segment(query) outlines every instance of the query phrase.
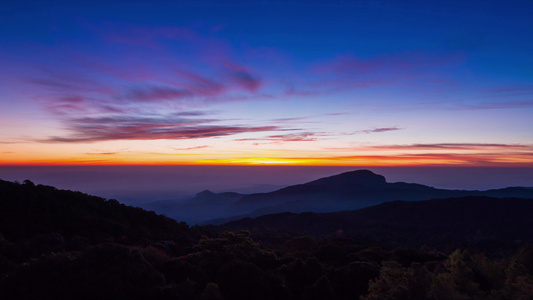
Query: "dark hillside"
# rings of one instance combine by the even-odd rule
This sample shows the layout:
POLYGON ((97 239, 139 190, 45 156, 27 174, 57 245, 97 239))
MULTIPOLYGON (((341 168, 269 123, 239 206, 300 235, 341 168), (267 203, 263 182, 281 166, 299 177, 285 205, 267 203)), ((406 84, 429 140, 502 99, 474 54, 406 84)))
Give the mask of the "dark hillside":
POLYGON ((334 234, 340 232, 347 236, 378 241, 385 241, 390 244, 418 247, 425 245, 442 248, 447 246, 473 248, 490 251, 495 250, 512 249, 527 242, 533 242, 533 199, 476 197, 472 196, 459 198, 418 201, 395 201, 357 210, 329 213, 284 213, 261 216, 254 219, 248 218, 223 224, 222 228, 230 230, 249 230, 253 231, 274 230, 295 235, 311 235, 317 237, 334 234))
POLYGON ((137 208, 124 205, 115 200, 108 200, 78 192, 57 189, 50 186, 36 185, 27 180, 20 184, 0 180, 0 299, 116 299, 161 298, 163 294, 158 288, 166 284, 162 264, 173 255, 187 254, 200 237, 198 229, 190 229, 187 224, 137 208))
POLYGON ((188 225, 141 209, 124 205, 115 200, 108 200, 78 192, 57 189, 51 186, 35 185, 29 181, 19 184, 0 180, 0 231, 6 239, 14 241, 31 237, 39 234, 56 233, 67 239, 80 235, 95 241, 118 237, 132 241, 170 239, 184 241, 188 240, 188 225))
POLYGON ((533 188, 523 187, 514 187, 484 191, 470 190, 455 190, 439 189, 421 184, 400 182, 387 182, 384 176, 376 174, 368 170, 355 170, 311 181, 306 183, 289 186, 269 193, 242 194, 229 192, 221 193, 215 193, 205 190, 187 199, 161 200, 143 204, 143 208, 161 213, 180 221, 185 221, 191 224, 221 224, 246 217, 256 217, 267 214, 286 212, 314 212, 319 213, 352 210, 398 200, 411 201, 472 196, 486 196, 500 198, 533 198, 533 188))
MULTIPOLYGON (((504 257, 488 256, 463 248, 477 243, 459 244, 462 249, 449 248, 442 251, 426 246, 418 247, 419 243, 455 242, 458 238, 471 237, 473 231, 483 242, 484 236, 513 238, 524 237, 516 246, 531 238, 530 200, 477 198, 439 200, 423 202, 394 202, 356 211, 321 214, 310 213, 300 214, 287 213, 243 220, 226 225, 226 229, 251 228, 251 231, 228 231, 215 227, 192 227, 138 208, 128 207, 115 201, 26 182, 22 184, 0 181, 0 299, 148 299, 225 300, 258 299, 271 300, 354 299, 529 299, 533 286, 533 247, 526 246, 504 257)), ((488 249, 500 249, 502 244, 492 243, 488 249)), ((214 196, 204 192, 207 200, 214 196)))
POLYGON ((231 205, 246 195, 232 192, 214 193, 208 190, 204 190, 193 197, 189 199, 180 200, 164 200, 143 204, 142 207, 146 209, 162 213, 171 218, 191 224, 201 223, 201 221, 234 214, 231 210, 231 205))
POLYGON ((472 196, 484 196, 501 198, 508 197, 533 198, 533 188, 515 187, 483 191, 453 190, 439 189, 419 184, 399 182, 393 183, 386 182, 385 178, 368 170, 357 170, 323 178, 306 183, 287 187, 270 193, 252 194, 243 197, 233 205, 236 215, 243 215, 248 214, 253 217, 266 213, 289 212, 329 212, 358 209, 390 201, 402 200, 411 201, 472 196))

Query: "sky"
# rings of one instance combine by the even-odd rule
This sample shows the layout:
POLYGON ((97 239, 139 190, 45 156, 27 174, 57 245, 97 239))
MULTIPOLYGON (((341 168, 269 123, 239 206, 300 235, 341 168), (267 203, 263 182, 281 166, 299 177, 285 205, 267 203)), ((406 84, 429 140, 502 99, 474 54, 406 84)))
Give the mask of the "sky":
POLYGON ((0 6, 0 166, 182 165, 268 165, 360 167, 369 166, 480 167, 533 168, 533 1, 105 1, 7 1, 0 6))

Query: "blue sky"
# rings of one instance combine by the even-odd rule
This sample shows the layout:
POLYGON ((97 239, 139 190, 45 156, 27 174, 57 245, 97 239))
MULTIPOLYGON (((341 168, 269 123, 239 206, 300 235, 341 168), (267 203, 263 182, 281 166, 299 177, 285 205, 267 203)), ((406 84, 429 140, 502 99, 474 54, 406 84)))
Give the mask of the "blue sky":
POLYGON ((0 105, 0 164, 36 165, 147 164, 268 164, 366 166, 405 166, 422 165, 531 167, 533 160, 533 76, 532 1, 180 1, 126 2, 8 1, 0 9, 0 105))

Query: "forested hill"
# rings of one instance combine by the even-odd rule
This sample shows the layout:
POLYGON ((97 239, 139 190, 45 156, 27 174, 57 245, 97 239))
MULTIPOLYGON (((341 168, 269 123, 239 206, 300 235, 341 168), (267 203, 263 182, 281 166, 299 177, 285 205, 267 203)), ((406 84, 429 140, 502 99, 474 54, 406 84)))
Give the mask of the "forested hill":
POLYGON ((200 237, 199 228, 191 228, 186 224, 142 209, 124 205, 115 200, 108 200, 78 192, 57 189, 51 186, 37 185, 27 180, 22 183, 15 183, 0 180, 0 299, 163 299, 164 294, 159 288, 173 281, 164 279, 163 264, 172 257, 189 253, 200 237))
MULTIPOLYGON (((389 241, 412 234, 414 229, 400 224, 424 223, 437 216, 438 202, 429 201, 426 208, 419 207, 419 203, 408 204, 396 202, 359 211, 362 226, 367 224, 368 234, 383 233, 378 230, 386 218, 393 230, 373 241, 352 238, 338 230, 338 221, 351 222, 354 212, 331 214, 283 214, 242 221, 241 225, 260 220, 272 220, 261 225, 268 226, 266 236, 255 225, 251 231, 219 231, 214 227, 192 227, 138 208, 125 206, 115 201, 26 182, 22 184, 0 181, 0 299, 147 299, 228 300, 255 299, 260 300, 363 299, 529 299, 533 286, 533 247, 525 247, 502 258, 451 248, 443 252, 429 247, 409 248, 407 243, 392 247, 389 241), (286 234, 291 225, 296 231, 292 234, 286 234), (307 224, 301 223, 302 218, 310 217, 307 224), (413 212, 424 213, 415 219, 413 212)), ((488 206, 480 215, 489 214, 493 208, 494 222, 511 226, 525 226, 522 232, 528 234, 533 226, 524 223, 524 215, 530 212, 530 207, 511 200, 499 206, 488 206), (509 218, 499 218, 503 213, 511 213, 509 218), (511 217, 515 217, 516 224, 511 223, 511 217)), ((468 210, 468 206, 462 208, 465 215, 476 216, 476 210, 468 210)), ((462 233, 449 230, 447 238, 462 233)), ((443 218, 450 214, 445 211, 441 211, 443 218)), ((487 228, 499 228, 486 223, 487 228)), ((481 199, 485 204, 493 200, 481 199)), ((475 217, 468 224, 477 222, 475 217)))
POLYGON ((294 235, 310 235, 316 237, 331 235, 338 233, 354 238, 379 241, 398 246, 418 247, 425 245, 441 248, 449 247, 474 248, 486 251, 511 250, 517 246, 533 241, 533 199, 513 198, 495 198, 479 196, 471 196, 457 198, 416 201, 395 201, 357 210, 328 213, 283 213, 243 219, 226 223, 221 228, 228 230, 250 230, 258 233, 272 231, 294 235))
POLYGON ((27 180, 20 184, 0 180, 0 232, 7 240, 16 240, 25 239, 39 234, 56 233, 67 239, 82 236, 93 242, 97 242, 119 238, 133 242, 144 240, 155 240, 170 239, 182 242, 190 241, 188 225, 142 209, 124 205, 115 200, 110 200, 77 192, 56 189, 55 187, 34 184, 27 180))

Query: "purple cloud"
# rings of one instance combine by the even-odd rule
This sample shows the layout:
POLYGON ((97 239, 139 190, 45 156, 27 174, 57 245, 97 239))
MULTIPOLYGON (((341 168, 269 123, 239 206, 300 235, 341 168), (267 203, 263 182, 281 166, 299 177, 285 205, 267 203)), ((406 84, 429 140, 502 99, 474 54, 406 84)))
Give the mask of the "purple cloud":
POLYGON ((377 128, 373 129, 356 131, 349 134, 363 134, 378 133, 402 130, 402 128, 396 127, 385 127, 381 128, 377 128))
MULTIPOLYGON (((411 153, 395 155, 384 154, 368 155, 338 156, 313 157, 313 160, 336 161, 370 161, 388 164, 393 163, 397 163, 409 165, 417 164, 420 160, 424 160, 426 165, 432 164, 435 165, 448 165, 450 161, 466 165, 492 166, 497 165, 506 165, 511 166, 516 164, 524 166, 523 160, 527 160, 532 161, 533 157, 533 153, 515 152, 509 152, 505 153, 497 152, 492 153, 472 153, 468 154, 454 153, 411 153)), ((286 159, 306 159, 306 157, 289 157, 286 159)), ((528 166, 532 163, 526 163, 528 166)))
POLYGON ((235 63, 226 61, 224 64, 227 73, 232 81, 236 83, 237 85, 250 92, 255 92, 260 88, 261 84, 261 80, 256 76, 251 73, 246 67, 239 65, 235 63))
POLYGON ((41 97, 39 100, 49 112, 61 116, 83 115, 89 113, 125 113, 126 111, 125 107, 113 102, 105 100, 92 98, 79 95, 65 95, 63 96, 55 96, 41 97))
POLYGON ((335 91, 341 89, 366 88, 370 87, 395 84, 415 79, 422 79, 433 83, 447 81, 435 75, 434 70, 440 68, 454 66, 461 64, 464 60, 463 54, 455 54, 443 56, 432 56, 425 53, 410 53, 408 54, 385 55, 373 57, 357 57, 350 54, 337 57, 331 61, 317 64, 310 72, 321 77, 320 81, 312 85, 314 86, 335 91))
POLYGON ((296 133, 280 135, 273 135, 267 136, 263 138, 252 138, 236 139, 236 141, 264 141, 285 142, 314 141, 316 140, 315 136, 320 135, 317 133, 307 132, 303 132, 301 133, 296 133))
POLYGON ((280 118, 272 119, 272 122, 284 122, 301 121, 309 118, 307 117, 291 117, 289 118, 280 118))
POLYGON ((258 132, 279 130, 278 126, 255 126, 233 125, 210 125, 210 123, 216 120, 204 119, 169 118, 123 117, 125 116, 113 116, 109 117, 91 117, 71 119, 67 121, 67 128, 73 133, 67 136, 58 136, 50 137, 42 142, 90 142, 112 140, 146 140, 169 139, 177 140, 182 139, 193 139, 233 135, 248 132, 258 132))
POLYGON ((214 34, 211 27, 200 25, 181 27, 133 26, 129 24, 110 23, 104 28, 87 28, 99 41, 102 48, 110 53, 121 53, 110 57, 85 49, 65 50, 64 65, 52 68, 46 67, 46 63, 37 67, 40 71, 25 80, 31 87, 38 102, 51 112, 59 116, 68 116, 73 119, 77 116, 112 114, 141 115, 146 112, 166 111, 187 106, 207 106, 214 103, 240 101, 252 101, 269 97, 258 93, 263 84, 261 76, 235 57, 240 57, 229 43, 214 34), (180 41, 180 47, 176 49, 176 41, 180 41))
POLYGON ((185 89, 180 89, 168 87, 151 87, 143 89, 136 89, 130 90, 128 94, 125 97, 129 100, 139 101, 143 102, 147 102, 163 100, 174 100, 186 98, 190 98, 194 96, 193 92, 185 89))
POLYGON ((518 108, 525 107, 533 107, 533 100, 527 100, 525 101, 520 101, 498 102, 487 102, 475 104, 457 104, 453 109, 462 110, 477 110, 500 109, 518 108))
POLYGON ((463 55, 432 56, 425 53, 409 53, 407 54, 385 55, 366 58, 356 57, 350 54, 341 56, 327 63, 318 65, 314 70, 316 73, 327 74, 341 77, 344 76, 375 75, 388 76, 386 75, 397 76, 415 71, 422 72, 424 68, 432 67, 438 67, 456 65, 462 62, 464 59, 463 55))
POLYGON ((108 94, 113 94, 114 90, 110 87, 95 81, 89 80, 74 74, 58 74, 55 72, 47 72, 47 78, 24 78, 23 81, 33 85, 41 86, 42 87, 49 91, 68 93, 77 92, 108 94))
POLYGON ((328 113, 324 115, 331 116, 346 115, 348 115, 352 113, 342 112, 339 112, 335 113, 328 113))
POLYGON ((183 82, 172 81, 168 81, 167 83, 178 86, 183 86, 189 89, 195 94, 202 96, 218 96, 222 94, 227 91, 227 87, 220 83, 209 79, 196 73, 190 71, 184 70, 177 70, 178 75, 183 78, 183 82))
POLYGON ((284 93, 283 96, 288 97, 294 97, 292 96, 300 97, 315 96, 319 95, 323 93, 323 91, 319 90, 312 90, 312 88, 308 88, 307 90, 300 90, 296 88, 294 82, 291 81, 286 83, 286 88, 284 93))
POLYGON ((285 142, 300 141, 315 141, 316 139, 314 136, 318 135, 316 133, 308 132, 302 132, 304 133, 299 133, 280 135, 272 135, 268 137, 268 139, 273 140, 277 140, 285 142))
POLYGON ((185 151, 188 150, 192 150, 208 148, 211 146, 205 145, 201 145, 203 146, 199 146, 191 147, 181 148, 171 147, 171 149, 176 150, 183 151, 181 150, 185 151))
POLYGON ((176 39, 181 40, 193 40, 199 36, 190 28, 186 27, 150 27, 130 26, 126 26, 126 28, 120 29, 112 24, 107 24, 107 28, 100 31, 107 41, 111 43, 125 44, 131 46, 142 46, 154 49, 159 48, 161 44, 160 40, 172 40, 176 39), (111 30, 108 26, 112 26, 111 30))
POLYGON ((370 149, 391 150, 403 150, 407 149, 414 150, 427 150, 429 149, 440 150, 444 149, 449 150, 469 150, 492 149, 521 148, 529 148, 530 146, 523 145, 519 144, 501 144, 479 143, 437 143, 435 144, 421 144, 399 145, 395 145, 373 146, 369 147, 370 149))
POLYGON ((529 93, 527 94, 533 93, 533 87, 507 87, 509 88, 492 89, 484 90, 485 92, 494 93, 506 93, 524 92, 529 93))

